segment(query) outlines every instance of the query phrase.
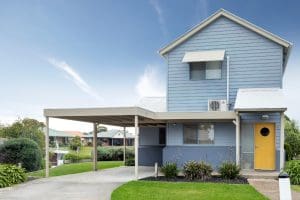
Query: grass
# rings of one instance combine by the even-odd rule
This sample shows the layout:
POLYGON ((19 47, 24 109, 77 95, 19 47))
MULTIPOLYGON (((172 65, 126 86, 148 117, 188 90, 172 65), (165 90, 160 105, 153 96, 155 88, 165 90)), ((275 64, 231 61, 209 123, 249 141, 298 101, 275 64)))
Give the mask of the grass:
POLYGON ((292 190, 297 191, 295 192, 300 192, 300 185, 292 185, 292 190))
MULTIPOLYGON (((60 165, 60 166, 53 168, 50 169, 49 176, 60 176, 69 174, 73 174, 78 173, 87 172, 92 170, 92 162, 86 162, 82 163, 77 163, 60 165)), ((123 161, 101 161, 97 163, 97 168, 100 169, 104 169, 122 166, 123 165, 123 161)), ((45 177, 45 172, 44 170, 40 170, 38 171, 27 173, 28 176, 39 177, 45 177)))
POLYGON ((113 191, 112 196, 112 200, 121 200, 140 199, 147 200, 151 199, 162 200, 180 200, 184 199, 195 200, 203 199, 208 200, 213 199, 236 200, 241 199, 245 200, 249 200, 268 199, 256 191, 252 186, 244 184, 233 184, 211 183, 194 183, 164 182, 142 181, 132 181, 125 184, 113 191))
MULTIPOLYGON (((82 157, 90 156, 91 158, 91 154, 93 147, 87 146, 82 146, 81 148, 80 146, 80 150, 78 156, 84 156, 82 157)), ((77 154, 77 152, 73 150, 72 150, 68 147, 62 147, 58 148, 61 150, 65 150, 69 151, 69 153, 77 154)), ((54 150, 57 148, 52 148, 50 149, 54 150)))

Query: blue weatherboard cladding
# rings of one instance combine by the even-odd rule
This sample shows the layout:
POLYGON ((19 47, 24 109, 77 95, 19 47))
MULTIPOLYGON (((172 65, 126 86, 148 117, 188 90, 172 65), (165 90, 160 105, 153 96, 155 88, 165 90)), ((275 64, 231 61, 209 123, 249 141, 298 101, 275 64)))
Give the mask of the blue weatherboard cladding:
POLYGON ((180 168, 184 163, 189 160, 195 160, 199 161, 202 160, 207 162, 211 164, 216 169, 222 162, 227 161, 235 161, 235 125, 231 122, 214 123, 214 144, 200 145, 193 145, 183 144, 183 124, 168 124, 167 131, 167 146, 163 150, 163 162, 176 162, 180 168))
MULTIPOLYGON (((238 88, 282 88, 283 62, 283 47, 232 21, 224 17, 221 17, 172 50, 166 55, 168 68, 167 93, 167 108, 169 112, 208 111, 208 100, 226 100, 226 89, 227 63, 226 56, 230 56, 230 80, 229 97, 232 111, 234 104, 238 88), (219 80, 205 80, 193 81, 189 80, 189 65, 181 62, 185 52, 198 51, 204 51, 206 50, 225 50, 225 58, 222 64, 222 78, 219 80)), ((153 129, 145 130, 141 131, 141 145, 139 150, 141 157, 140 164, 152 165, 156 162, 176 162, 180 168, 187 160, 203 160, 213 165, 215 169, 224 161, 235 161, 235 125, 231 122, 210 122, 214 124, 215 137, 214 144, 210 145, 189 145, 183 144, 183 124, 179 123, 173 123, 167 124, 166 146, 162 147, 157 144, 157 130, 153 129)), ((276 123, 276 169, 279 170, 280 117, 280 113, 245 113, 241 115, 241 137, 246 135, 250 143, 244 147, 245 151, 253 151, 253 127, 256 122, 271 122, 276 123), (269 119, 265 121, 261 119, 261 114, 269 114, 269 119)))
POLYGON ((282 59, 283 47, 259 35, 224 17, 221 17, 177 47, 169 52, 167 56, 168 63, 167 100, 167 105, 168 111, 207 111, 208 100, 218 99, 226 99, 226 57, 222 64, 222 79, 218 80, 205 80, 193 81, 189 80, 189 65, 186 63, 182 63, 182 59, 185 53, 190 51, 213 50, 225 50, 225 57, 230 55, 230 102, 233 108, 238 88, 282 87, 282 59))

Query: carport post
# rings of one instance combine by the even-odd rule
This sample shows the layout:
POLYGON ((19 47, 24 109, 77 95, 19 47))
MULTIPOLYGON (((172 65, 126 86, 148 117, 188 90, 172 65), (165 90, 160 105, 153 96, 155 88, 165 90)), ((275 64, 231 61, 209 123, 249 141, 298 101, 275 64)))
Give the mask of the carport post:
POLYGON ((126 127, 123 127, 123 143, 124 149, 123 158, 124 164, 125 166, 126 158, 126 127))
POLYGON ((135 125, 135 143, 134 141, 135 145, 135 179, 138 180, 138 154, 139 138, 139 132, 138 121, 138 117, 136 114, 134 119, 135 125))
POLYGON ((45 177, 49 177, 49 117, 46 117, 46 125, 45 140, 45 177))
POLYGON ((97 171, 97 123, 93 123, 93 170, 96 171, 97 171))

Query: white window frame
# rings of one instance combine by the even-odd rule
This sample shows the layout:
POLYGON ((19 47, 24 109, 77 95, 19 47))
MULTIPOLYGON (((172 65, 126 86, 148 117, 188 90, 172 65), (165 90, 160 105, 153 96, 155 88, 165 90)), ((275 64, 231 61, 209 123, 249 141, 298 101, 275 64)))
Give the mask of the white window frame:
POLYGON ((220 61, 209 61, 205 62, 193 62, 189 63, 189 80, 193 81, 206 80, 221 80, 222 78, 222 62, 220 61), (192 68, 194 67, 199 67, 199 70, 202 67, 204 67, 204 72, 203 77, 205 78, 192 78, 192 68), (218 67, 215 71, 219 71, 219 72, 217 77, 208 78, 209 74, 208 72, 213 70, 211 69, 207 69, 209 65, 213 66, 212 63, 216 63, 218 67), (200 66, 203 65, 204 63, 204 66, 200 66), (197 66, 194 65, 197 64, 197 66))
MULTIPOLYGON (((215 143, 215 137, 214 124, 212 123, 199 123, 195 124, 184 124, 183 127, 183 136, 182 141, 183 139, 183 145, 214 145, 215 143), (191 127, 195 128, 197 133, 196 136, 197 137, 196 139, 197 143, 185 143, 185 128, 187 128, 188 127, 192 128, 191 127), (209 142, 205 143, 206 142, 199 142, 202 141, 198 138, 200 138, 201 131, 200 127, 203 126, 210 126, 210 129, 211 133, 209 133, 213 139, 209 142)), ((208 140, 201 140, 203 141, 210 141, 208 140)))

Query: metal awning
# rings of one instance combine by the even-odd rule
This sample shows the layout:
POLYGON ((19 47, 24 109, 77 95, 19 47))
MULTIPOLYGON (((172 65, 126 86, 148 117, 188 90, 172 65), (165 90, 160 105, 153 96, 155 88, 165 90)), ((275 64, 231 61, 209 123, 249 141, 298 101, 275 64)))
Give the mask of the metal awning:
POLYGON ((225 50, 212 50, 210 51, 204 51, 190 52, 186 52, 182 60, 182 62, 188 63, 193 62, 200 62, 217 61, 222 61, 224 60, 225 50))
POLYGON ((171 122, 179 122, 204 121, 214 120, 215 121, 223 121, 235 119, 236 115, 233 111, 219 112, 155 112, 145 109, 138 107, 106 107, 102 108, 80 108, 58 109, 44 109, 44 116, 49 117, 64 119, 87 122, 126 127, 130 127, 134 126, 134 117, 137 116, 139 117, 139 126, 165 126, 166 123, 171 122))
POLYGON ((237 96, 234 109, 236 111, 244 112, 251 111, 251 112, 258 111, 279 111, 281 112, 286 110, 287 109, 284 102, 284 97, 282 89, 278 88, 251 88, 247 89, 239 89, 237 93, 237 96))

